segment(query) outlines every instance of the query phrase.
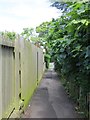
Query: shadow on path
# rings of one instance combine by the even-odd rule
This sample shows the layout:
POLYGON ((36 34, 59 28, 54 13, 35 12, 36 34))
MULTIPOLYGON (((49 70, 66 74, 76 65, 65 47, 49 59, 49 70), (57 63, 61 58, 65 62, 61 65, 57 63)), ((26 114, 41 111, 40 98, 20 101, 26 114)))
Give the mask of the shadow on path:
POLYGON ((42 80, 36 91, 33 96, 32 99, 29 104, 27 110, 26 108, 25 114, 22 115, 22 118, 78 118, 80 117, 76 112, 74 108, 75 108, 75 106, 71 99, 69 98, 64 89, 64 88, 61 83, 56 73, 52 70, 48 70, 44 75, 42 80))

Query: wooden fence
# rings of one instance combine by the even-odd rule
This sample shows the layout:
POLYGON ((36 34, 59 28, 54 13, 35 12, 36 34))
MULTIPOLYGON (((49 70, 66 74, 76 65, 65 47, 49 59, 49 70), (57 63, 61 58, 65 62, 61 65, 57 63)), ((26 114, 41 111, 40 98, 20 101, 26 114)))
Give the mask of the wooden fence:
MULTIPOLYGON (((25 109, 33 93, 40 81, 42 77, 44 70, 44 58, 43 51, 41 48, 37 47, 33 44, 30 43, 30 42, 23 40, 23 38, 18 37, 17 40, 14 41, 16 42, 12 42, 4 39, 5 38, 0 38, 0 119, 3 118, 8 118, 19 113, 19 111, 25 109)), ((16 117, 15 115, 14 117, 16 117)))

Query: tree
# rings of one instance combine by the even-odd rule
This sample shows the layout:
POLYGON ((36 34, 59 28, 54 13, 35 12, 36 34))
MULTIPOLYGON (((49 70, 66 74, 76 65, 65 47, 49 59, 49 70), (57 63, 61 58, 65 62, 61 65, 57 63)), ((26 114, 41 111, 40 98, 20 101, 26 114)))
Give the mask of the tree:
POLYGON ((34 29, 32 28, 23 28, 23 32, 21 34, 25 39, 30 40, 31 38, 32 35, 33 37, 33 33, 34 29))

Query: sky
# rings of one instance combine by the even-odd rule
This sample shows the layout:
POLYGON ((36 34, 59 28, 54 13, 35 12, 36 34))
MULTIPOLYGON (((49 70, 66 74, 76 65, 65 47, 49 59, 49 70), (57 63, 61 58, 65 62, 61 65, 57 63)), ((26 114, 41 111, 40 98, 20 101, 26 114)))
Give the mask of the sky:
POLYGON ((22 32, 23 28, 31 27, 35 27, 41 24, 42 22, 49 21, 53 18, 55 18, 59 17, 61 13, 60 10, 57 9, 53 7, 50 7, 51 3, 47 0, 0 0, 0 31, 5 31, 5 30, 9 31, 13 31, 18 33, 22 32))

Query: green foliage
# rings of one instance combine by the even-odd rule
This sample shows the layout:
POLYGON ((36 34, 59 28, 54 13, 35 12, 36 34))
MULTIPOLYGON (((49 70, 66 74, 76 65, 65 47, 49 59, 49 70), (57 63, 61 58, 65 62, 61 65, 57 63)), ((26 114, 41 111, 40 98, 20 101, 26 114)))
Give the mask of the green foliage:
POLYGON ((86 98, 90 91, 90 2, 83 2, 85 3, 76 2, 72 3, 68 2, 67 5, 68 5, 68 9, 66 12, 64 11, 63 15, 59 18, 55 20, 54 18, 51 22, 42 23, 39 27, 38 25, 37 30, 39 34, 41 36, 46 43, 44 46, 46 48, 48 43, 48 47, 47 50, 49 54, 50 55, 51 55, 55 63, 55 71, 56 69, 64 80, 64 83, 66 88, 70 93, 70 94, 76 102, 79 102, 79 106, 82 111, 85 111, 87 115, 87 103, 86 98))
POLYGON ((34 28, 23 28, 23 30, 21 34, 21 36, 23 36, 25 40, 32 41, 34 44, 39 43, 40 43, 40 39, 36 33, 34 28))
POLYGON ((23 32, 21 34, 24 38, 26 40, 30 40, 33 34, 34 29, 32 28, 23 28, 23 32))
POLYGON ((9 40, 15 40, 16 38, 16 33, 14 32, 4 31, 6 32, 0 32, 0 36, 1 36, 9 40))
POLYGON ((50 60, 50 55, 49 54, 45 54, 44 59, 46 63, 46 67, 48 70, 49 66, 50 60))

